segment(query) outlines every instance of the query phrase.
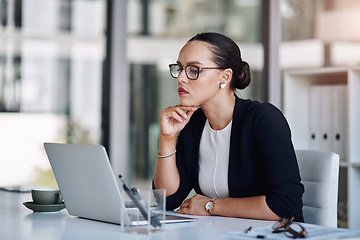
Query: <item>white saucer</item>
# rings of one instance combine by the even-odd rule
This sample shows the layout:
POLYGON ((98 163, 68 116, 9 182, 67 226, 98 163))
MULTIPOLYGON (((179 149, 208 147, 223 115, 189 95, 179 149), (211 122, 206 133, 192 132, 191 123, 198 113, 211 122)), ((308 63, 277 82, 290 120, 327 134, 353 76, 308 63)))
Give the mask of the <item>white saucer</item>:
POLYGON ((35 212, 58 212, 66 207, 64 203, 57 204, 45 205, 40 204, 36 204, 32 202, 24 202, 23 204, 28 208, 34 211, 35 212))

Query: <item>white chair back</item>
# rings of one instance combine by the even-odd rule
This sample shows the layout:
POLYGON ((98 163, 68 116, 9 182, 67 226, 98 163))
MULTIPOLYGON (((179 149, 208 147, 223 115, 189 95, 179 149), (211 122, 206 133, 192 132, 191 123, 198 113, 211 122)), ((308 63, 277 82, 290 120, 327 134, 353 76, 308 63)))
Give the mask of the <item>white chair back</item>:
POLYGON ((303 209, 304 219, 306 223, 311 223, 331 227, 337 227, 337 214, 338 192, 339 164, 339 155, 335 153, 331 152, 315 150, 295 150, 298 162, 300 173, 305 190, 303 197, 303 209))

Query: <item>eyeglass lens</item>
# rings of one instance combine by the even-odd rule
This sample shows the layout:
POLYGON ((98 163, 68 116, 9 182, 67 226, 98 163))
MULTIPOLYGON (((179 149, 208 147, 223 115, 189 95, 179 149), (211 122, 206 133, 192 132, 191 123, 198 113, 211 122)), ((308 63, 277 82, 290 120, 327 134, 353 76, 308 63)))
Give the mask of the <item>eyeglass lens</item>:
POLYGON ((175 64, 171 64, 170 66, 169 64, 170 72, 171 76, 175 78, 177 78, 182 70, 182 69, 179 65, 175 64))
POLYGON ((305 238, 307 236, 307 232, 306 231, 300 224, 294 223, 290 223, 285 229, 285 233, 288 237, 295 238, 305 238))
POLYGON ((279 231, 284 230, 285 227, 290 223, 289 219, 285 218, 282 219, 273 225, 275 226, 271 227, 274 229, 272 230, 279 231))

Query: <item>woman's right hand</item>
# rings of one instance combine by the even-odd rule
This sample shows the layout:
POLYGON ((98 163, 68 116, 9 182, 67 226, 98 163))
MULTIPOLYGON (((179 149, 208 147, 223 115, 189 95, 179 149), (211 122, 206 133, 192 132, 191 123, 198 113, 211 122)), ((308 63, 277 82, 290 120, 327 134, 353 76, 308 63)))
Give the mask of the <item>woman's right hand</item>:
POLYGON ((161 125, 160 134, 168 138, 176 138, 178 133, 182 130, 189 121, 192 115, 197 109, 197 107, 193 106, 194 107, 182 106, 178 105, 176 106, 171 106, 165 109, 161 112, 161 116, 160 121, 161 125))
POLYGON ((154 177, 154 184, 155 188, 159 188, 166 189, 166 194, 167 196, 171 195, 176 192, 179 186, 180 182, 180 178, 178 170, 176 164, 176 155, 174 151, 176 146, 177 135, 185 126, 189 121, 192 115, 197 109, 196 107, 172 106, 165 109, 161 112, 160 126, 159 149, 158 154, 162 156, 168 156, 170 157, 160 158, 158 157, 155 168, 154 177))

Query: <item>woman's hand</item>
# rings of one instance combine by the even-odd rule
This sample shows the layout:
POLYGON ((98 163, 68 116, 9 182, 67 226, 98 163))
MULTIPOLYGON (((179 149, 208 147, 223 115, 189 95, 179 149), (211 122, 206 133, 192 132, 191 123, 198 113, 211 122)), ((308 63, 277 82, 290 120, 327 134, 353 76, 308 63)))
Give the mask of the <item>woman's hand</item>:
POLYGON ((178 210, 177 209, 177 213, 187 214, 194 215, 199 215, 208 216, 210 215, 207 211, 206 213, 205 207, 206 203, 210 201, 212 199, 199 194, 197 194, 192 197, 192 198, 185 200, 178 210))
POLYGON ((156 188, 161 188, 166 189, 166 195, 168 196, 176 192, 179 186, 180 182, 180 178, 178 170, 176 164, 176 154, 174 154, 176 149, 176 143, 177 135, 185 126, 189 121, 192 115, 197 109, 196 107, 172 106, 165 109, 161 112, 160 129, 159 145, 159 149, 158 154, 161 156, 166 156, 168 157, 158 158, 156 163, 154 175, 154 184, 156 188))
POLYGON ((176 137, 178 133, 182 130, 189 121, 192 115, 197 109, 197 107, 174 106, 172 106, 165 109, 161 112, 161 119, 160 117, 161 125, 160 134, 167 137, 176 137))

